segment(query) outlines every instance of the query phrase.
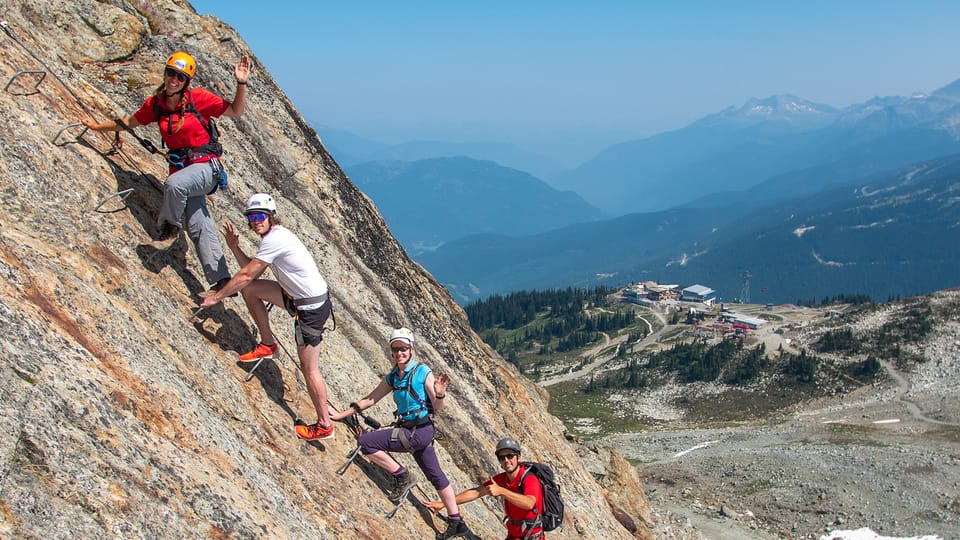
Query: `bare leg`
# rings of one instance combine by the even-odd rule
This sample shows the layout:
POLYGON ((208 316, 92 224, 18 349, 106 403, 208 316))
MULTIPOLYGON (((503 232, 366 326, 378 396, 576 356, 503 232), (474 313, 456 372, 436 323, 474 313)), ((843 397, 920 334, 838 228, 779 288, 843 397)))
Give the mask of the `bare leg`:
POLYGON ((241 290, 242 296, 260 334, 260 341, 266 344, 274 344, 276 341, 270 326, 269 315, 264 302, 269 302, 282 308, 283 304, 282 290, 276 281, 258 279, 251 282, 241 290))
POLYGON ((329 427, 331 423, 329 417, 329 411, 327 405, 327 390, 324 379, 319 368, 320 343, 316 345, 299 347, 298 352, 301 370, 304 375, 309 394, 317 413, 318 423, 321 427, 329 427))
POLYGON ((449 515, 454 515, 459 514, 459 511, 454 490, 451 484, 437 491, 449 515))
POLYGON ((400 467, 399 463, 395 460, 386 452, 381 450, 382 451, 377 451, 371 454, 365 456, 386 471, 392 474, 395 471, 400 467))

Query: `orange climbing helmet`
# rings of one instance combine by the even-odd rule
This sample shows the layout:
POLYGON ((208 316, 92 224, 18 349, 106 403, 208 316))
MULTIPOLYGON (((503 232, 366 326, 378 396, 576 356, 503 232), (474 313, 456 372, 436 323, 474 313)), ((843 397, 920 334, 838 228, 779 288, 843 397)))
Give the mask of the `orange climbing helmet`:
POLYGON ((166 67, 174 70, 185 75, 190 79, 192 79, 196 71, 196 62, 192 56, 182 51, 172 53, 166 62, 166 67))

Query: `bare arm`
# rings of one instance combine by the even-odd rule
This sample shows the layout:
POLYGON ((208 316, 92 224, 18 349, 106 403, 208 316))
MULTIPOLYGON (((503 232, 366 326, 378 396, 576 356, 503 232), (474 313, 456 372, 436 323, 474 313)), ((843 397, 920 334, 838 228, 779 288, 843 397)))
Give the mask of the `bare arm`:
MULTIPOLYGON (((96 122, 90 118, 83 118, 79 120, 89 129, 96 131, 120 131, 124 129, 114 120, 110 120, 103 122, 96 122)), ((119 119, 131 129, 137 128, 140 124, 132 114, 119 119)))
POLYGON ((536 497, 532 495, 527 495, 509 490, 495 483, 491 483, 491 485, 487 487, 490 495, 496 497, 502 497, 507 501, 516 506, 525 510, 529 510, 533 509, 536 503, 536 497))
POLYGON ((237 83, 234 99, 230 105, 223 114, 223 116, 232 117, 240 117, 244 111, 245 107, 247 83, 251 69, 251 63, 248 55, 243 55, 238 63, 235 67, 235 75, 237 83))
POLYGON ((269 265, 263 261, 253 258, 220 290, 203 300, 200 306, 205 308, 215 305, 230 295, 242 290, 249 283, 260 276, 269 265))
MULTIPOLYGON (((361 411, 373 406, 377 402, 392 391, 392 387, 387 383, 386 378, 383 378, 375 389, 365 397, 353 403, 360 407, 361 411)), ((351 406, 344 410, 330 415, 330 419, 335 421, 340 420, 360 411, 355 411, 351 406)))
POLYGON ((244 267, 249 264, 251 258, 246 255, 239 246, 239 235, 233 223, 228 220, 223 220, 221 232, 223 233, 225 241, 233 254, 239 266, 244 267))
MULTIPOLYGON (((456 495, 455 500, 458 505, 473 501, 477 499, 490 494, 487 486, 483 485, 480 485, 460 492, 456 495)), ((441 501, 430 501, 423 504, 435 512, 445 509, 444 503, 441 501)))

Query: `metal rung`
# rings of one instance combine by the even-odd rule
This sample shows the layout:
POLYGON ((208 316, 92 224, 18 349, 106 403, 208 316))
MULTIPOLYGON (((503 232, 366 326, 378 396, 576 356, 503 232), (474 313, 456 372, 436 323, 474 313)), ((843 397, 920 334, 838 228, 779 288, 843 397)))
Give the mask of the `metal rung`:
POLYGON ((272 357, 260 357, 257 361, 248 373, 248 374, 244 380, 244 382, 250 381, 254 376, 255 372, 260 365, 263 361, 268 359, 272 359, 272 357))
POLYGON ((12 76, 4 88, 5 91, 10 91, 9 89, 12 83, 20 76, 29 74, 36 75, 40 76, 35 78, 34 86, 31 91, 22 93, 10 92, 15 95, 30 95, 39 93, 38 86, 45 79, 47 72, 44 70, 20 70, 12 76))
POLYGON ((105 198, 95 207, 95 211, 99 213, 112 213, 124 210, 126 207, 125 201, 134 190, 134 188, 128 188, 128 189, 116 192, 105 198), (123 207, 111 210, 101 210, 102 206, 113 198, 118 198, 125 203, 123 207))
POLYGON ((68 141, 58 142, 58 140, 63 133, 69 129, 75 127, 83 125, 84 124, 77 122, 79 123, 72 123, 65 126, 59 131, 57 133, 53 139, 52 143, 57 146, 63 146, 70 143, 77 142, 86 132, 88 128, 84 126, 83 130, 77 135, 73 141, 68 141))

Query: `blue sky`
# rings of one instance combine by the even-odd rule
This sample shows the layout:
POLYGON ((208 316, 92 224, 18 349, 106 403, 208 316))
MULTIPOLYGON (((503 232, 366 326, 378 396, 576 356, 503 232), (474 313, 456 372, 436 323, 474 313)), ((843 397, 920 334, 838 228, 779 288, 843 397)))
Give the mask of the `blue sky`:
POLYGON ((426 139, 457 141, 509 141, 531 148, 548 140, 577 133, 599 145, 681 127, 701 117, 754 98, 787 93, 841 108, 877 96, 929 92, 960 78, 960 2, 950 1, 690 1, 665 2, 621 1, 571 2, 560 0, 460 2, 419 1, 253 2, 244 0, 192 0, 198 13, 214 15, 235 27, 310 123, 335 127, 386 142, 426 139))

